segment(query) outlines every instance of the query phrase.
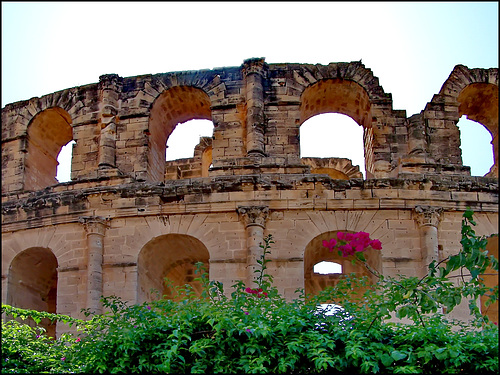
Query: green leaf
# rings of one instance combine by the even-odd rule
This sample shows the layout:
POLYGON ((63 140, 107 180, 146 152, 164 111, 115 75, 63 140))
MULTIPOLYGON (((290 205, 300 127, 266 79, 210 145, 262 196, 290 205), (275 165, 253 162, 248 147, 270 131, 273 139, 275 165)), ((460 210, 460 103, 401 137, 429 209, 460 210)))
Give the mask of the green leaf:
POLYGON ((401 360, 407 357, 407 355, 406 354, 396 350, 391 353, 391 357, 396 361, 401 360))
POLYGON ((446 348, 440 348, 436 350, 434 354, 435 354, 435 357, 439 360, 443 360, 447 358, 448 356, 448 351, 447 353, 446 348))
POLYGON ((384 366, 388 367, 392 365, 394 361, 394 359, 390 356, 388 354, 384 353, 381 357, 381 360, 384 366))

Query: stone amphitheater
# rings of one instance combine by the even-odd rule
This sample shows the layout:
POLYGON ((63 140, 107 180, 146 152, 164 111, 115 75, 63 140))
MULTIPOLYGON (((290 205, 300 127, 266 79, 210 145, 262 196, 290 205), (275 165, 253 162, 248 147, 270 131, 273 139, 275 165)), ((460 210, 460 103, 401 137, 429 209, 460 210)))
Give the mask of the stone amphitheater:
MULTIPOLYGON (((271 234, 274 240, 267 268, 280 292, 289 300, 297 296, 297 288, 313 294, 337 281, 341 273, 365 274, 364 269, 322 247, 322 241, 341 231, 352 232, 363 231, 382 241, 383 250, 369 252, 369 263, 384 275, 423 275, 430 260, 441 260, 459 250, 461 221, 466 206, 474 209, 478 235, 498 234, 498 68, 482 69, 457 65, 439 90, 419 113, 408 117, 405 110, 394 109, 391 94, 384 92, 377 77, 359 61, 324 64, 268 64, 262 57, 245 60, 240 66, 124 77, 114 74, 101 75, 98 82, 10 104, 2 108, 2 302, 21 307, 83 317, 82 308, 102 313, 101 296, 116 295, 133 304, 156 298, 155 290, 169 297, 171 290, 163 284, 166 277, 176 285, 190 284, 199 292, 193 273, 195 262, 203 261, 211 279, 222 282, 228 292, 237 279, 251 284, 264 237, 271 234), (365 176, 346 158, 300 158, 300 127, 307 119, 322 113, 344 113, 363 128, 365 176), (491 133, 494 161, 486 176, 471 176, 470 166, 463 165, 458 121, 463 115, 483 125, 491 133), (166 144, 176 125, 194 119, 205 119, 213 122, 213 137, 201 137, 192 157, 166 162, 166 144), (59 150, 72 140, 71 181, 60 183, 56 178, 59 150), (323 274, 314 271, 314 265, 324 261, 338 264, 342 272, 323 274)), ((490 237, 488 248, 498 256, 498 237, 490 237)), ((483 312, 498 317, 498 306, 487 309, 483 312)), ((498 283, 497 276, 484 276, 490 284, 498 283)), ((458 317, 467 307, 455 310, 458 317)))

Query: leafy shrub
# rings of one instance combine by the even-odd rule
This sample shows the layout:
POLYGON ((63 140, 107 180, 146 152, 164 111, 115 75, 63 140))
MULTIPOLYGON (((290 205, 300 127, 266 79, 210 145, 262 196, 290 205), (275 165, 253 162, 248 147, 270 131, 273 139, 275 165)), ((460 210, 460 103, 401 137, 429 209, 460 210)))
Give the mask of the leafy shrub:
MULTIPOLYGON (((93 316, 85 322, 58 315, 24 310, 2 305, 2 312, 11 315, 22 314, 40 319, 47 316, 79 325, 79 338, 69 334, 52 341, 36 333, 34 329, 13 321, 2 323, 2 372, 167 373, 444 373, 498 373, 498 327, 480 315, 473 301, 488 293, 493 301, 498 298, 498 288, 490 290, 481 282, 480 274, 488 266, 498 270, 498 262, 484 251, 484 239, 476 237, 470 225, 475 225, 468 210, 464 215, 462 238, 463 251, 439 264, 431 264, 427 275, 420 279, 408 277, 391 278, 380 275, 378 283, 370 285, 366 278, 344 277, 335 288, 330 288, 315 296, 302 296, 290 302, 284 299, 273 285, 272 277, 266 271, 268 261, 266 257, 273 242, 270 236, 265 239, 253 289, 239 282, 232 286, 232 295, 226 296, 221 283, 210 281, 199 263, 197 273, 204 288, 200 299, 189 286, 178 288, 179 302, 164 299, 131 306, 116 297, 102 298, 107 313, 93 316), (471 321, 467 324, 451 320, 439 310, 444 307, 451 311, 463 298, 471 300, 471 321), (450 282, 449 273, 459 269, 469 270, 470 277, 455 283, 450 282), (319 304, 332 300, 343 307, 332 314, 318 308, 319 304), (386 319, 394 315, 411 318, 412 324, 390 322, 386 319), (359 287, 366 291, 360 295, 351 294, 359 287)), ((365 262, 362 251, 354 251, 355 261, 365 262)), ((327 247, 335 247, 330 240, 327 247)), ((344 246, 343 251, 352 252, 344 246)), ((347 245, 339 241, 338 246, 347 245)))

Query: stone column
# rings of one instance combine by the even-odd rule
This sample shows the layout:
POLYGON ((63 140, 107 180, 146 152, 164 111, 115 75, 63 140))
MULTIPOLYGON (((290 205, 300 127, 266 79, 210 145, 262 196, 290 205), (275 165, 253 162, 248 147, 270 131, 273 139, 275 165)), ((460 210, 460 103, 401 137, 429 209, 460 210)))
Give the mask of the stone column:
POLYGON ((415 218, 420 228, 420 232, 422 255, 425 269, 433 260, 439 261, 438 242, 438 233, 437 228, 442 216, 443 209, 439 207, 421 206, 415 206, 415 218))
POLYGON ((242 206, 237 209, 240 219, 242 219, 246 227, 247 243, 247 280, 246 285, 251 287, 252 283, 256 277, 255 270, 260 267, 257 262, 260 258, 264 250, 259 246, 264 244, 264 230, 269 211, 268 206, 242 206))
POLYGON ((117 175, 116 162, 116 125, 118 114, 120 93, 122 89, 122 78, 115 74, 109 74, 100 76, 98 85, 100 104, 99 120, 101 128, 99 143, 98 176, 104 176, 117 175))
POLYGON ((247 155, 252 156, 261 157, 265 156, 264 127, 264 91, 263 87, 264 73, 264 58, 259 59, 249 59, 244 61, 242 69, 245 83, 246 105, 247 103, 246 114, 246 141, 247 155))
POLYGON ((87 307, 90 311, 98 314, 102 313, 102 305, 100 299, 103 293, 102 269, 103 259, 103 252, 104 248, 103 243, 105 231, 108 225, 106 219, 101 217, 80 217, 80 222, 84 225, 87 235, 87 249, 88 253, 87 264, 87 307))

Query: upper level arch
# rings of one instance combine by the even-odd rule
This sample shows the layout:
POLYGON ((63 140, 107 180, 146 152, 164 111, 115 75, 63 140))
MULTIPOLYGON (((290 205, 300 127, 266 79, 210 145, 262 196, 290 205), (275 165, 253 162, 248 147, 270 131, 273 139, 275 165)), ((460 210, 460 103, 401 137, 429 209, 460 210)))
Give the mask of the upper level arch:
MULTIPOLYGON (((365 160, 365 167, 367 171, 373 171, 373 133, 371 129, 372 125, 372 106, 370 98, 365 89, 357 83, 349 80, 339 79, 324 79, 306 88, 301 96, 300 107, 300 123, 302 125, 307 120, 314 116, 325 113, 338 113, 346 115, 353 119, 357 124, 363 127, 363 137, 365 160)), ((347 144, 352 140, 346 139, 347 144)))
POLYGON ((346 62, 331 63, 326 66, 320 65, 312 65, 304 64, 297 68, 293 68, 293 77, 299 87, 303 87, 302 93, 308 87, 324 80, 346 80, 358 84, 366 93, 372 103, 376 103, 377 105, 386 104, 392 105, 392 97, 390 93, 385 93, 382 87, 379 83, 378 77, 374 76, 373 72, 367 68, 359 61, 344 63, 346 62))
POLYGON ((498 86, 490 83, 472 83, 464 88, 459 94, 457 98, 459 105, 459 117, 465 116, 469 119, 477 122, 483 125, 488 131, 492 137, 491 143, 493 147, 494 163, 489 174, 493 175, 498 175, 498 98, 498 86))
POLYGON ((453 164, 462 162, 460 149, 456 146, 460 144, 460 137, 457 125, 460 118, 465 115, 469 119, 482 124, 492 136, 494 163, 489 173, 485 176, 498 177, 498 69, 494 68, 488 69, 470 69, 463 65, 457 65, 443 85, 440 91, 425 108, 424 115, 430 131, 428 135, 430 144, 429 148, 433 157, 438 161, 443 158, 438 150, 447 151, 451 156, 450 160, 453 164), (440 129, 448 130, 446 137, 450 146, 448 150, 439 142, 442 137, 440 129), (448 125, 447 121, 451 121, 452 125, 448 125), (432 144, 436 145, 433 149, 432 144))
POLYGON ((28 126, 27 131, 27 141, 25 162, 24 185, 24 190, 40 190, 44 188, 58 183, 56 177, 58 161, 57 163, 57 157, 62 147, 73 139, 72 120, 69 114, 63 109, 59 107, 51 107, 37 114, 32 120, 28 126))
POLYGON ((301 96, 300 115, 301 124, 311 117, 318 114, 331 112, 344 114, 354 119, 360 125, 364 127, 371 127, 371 104, 369 96, 362 86, 355 82, 341 79, 324 79, 306 88, 301 96))
POLYGON ((191 86, 174 86, 161 93, 154 101, 151 107, 148 130, 149 130, 149 157, 150 175, 153 180, 162 182, 165 174, 165 156, 167 139, 174 130, 177 124, 196 119, 201 119, 212 120, 211 104, 209 95, 201 89, 191 86))

